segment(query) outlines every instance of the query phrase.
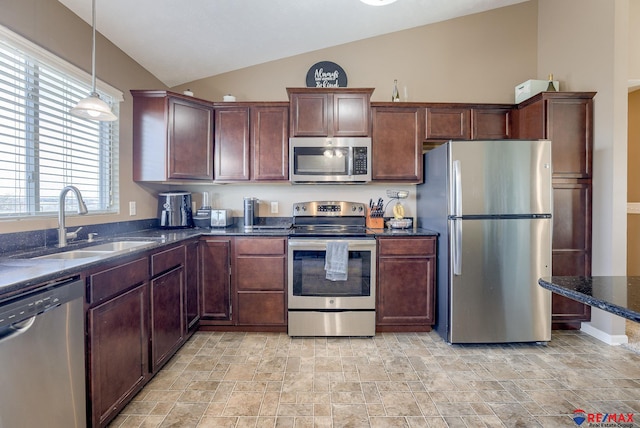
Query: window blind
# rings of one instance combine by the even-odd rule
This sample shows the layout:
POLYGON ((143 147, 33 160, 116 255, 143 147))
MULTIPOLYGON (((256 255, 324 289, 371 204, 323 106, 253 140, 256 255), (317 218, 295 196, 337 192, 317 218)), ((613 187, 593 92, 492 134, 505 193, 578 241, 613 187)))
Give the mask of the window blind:
MULTIPOLYGON (((0 217, 18 217, 57 213, 59 194, 64 186, 72 184, 79 187, 90 213, 118 212, 118 122, 96 122, 71 116, 68 111, 80 100, 91 93, 91 76, 35 46, 4 29, 0 29, 0 112, 0 217)), ((102 99, 110 105, 114 114, 119 115, 118 107, 122 96, 118 91, 106 92, 98 86, 97 91, 102 99)), ((68 198, 68 209, 75 209, 75 198, 68 198)))

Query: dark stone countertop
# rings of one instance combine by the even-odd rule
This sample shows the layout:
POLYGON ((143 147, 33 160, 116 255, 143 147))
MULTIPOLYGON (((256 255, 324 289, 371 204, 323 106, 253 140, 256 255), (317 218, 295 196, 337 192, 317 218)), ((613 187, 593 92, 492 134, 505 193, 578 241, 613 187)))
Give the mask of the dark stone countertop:
MULTIPOLYGON (((112 262, 118 259, 142 253, 189 239, 204 236, 278 236, 287 237, 294 236, 293 230, 289 228, 259 228, 248 230, 241 226, 232 226, 224 228, 201 229, 197 228, 183 229, 168 229, 158 228, 142 230, 134 232, 109 236, 90 243, 85 240, 78 242, 71 242, 63 251, 68 251, 117 240, 148 240, 153 242, 148 246, 129 250, 105 257, 98 257, 71 259, 33 259, 39 256, 62 251, 56 248, 40 247, 22 251, 5 254, 0 258, 0 300, 17 294, 34 289, 49 282, 79 275, 83 271, 105 263, 112 262)), ((373 238, 379 236, 436 236, 435 232, 423 229, 369 229, 367 235, 373 238)))
POLYGON ((640 277, 632 276, 594 276, 590 277, 570 276, 555 276, 538 279, 539 285, 553 292, 636 322, 640 322, 640 277))

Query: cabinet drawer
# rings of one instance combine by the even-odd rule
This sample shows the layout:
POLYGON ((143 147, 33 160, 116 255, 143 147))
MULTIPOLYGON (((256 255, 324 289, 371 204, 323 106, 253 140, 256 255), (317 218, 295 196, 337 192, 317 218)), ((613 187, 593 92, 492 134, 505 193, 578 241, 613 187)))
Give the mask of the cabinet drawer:
POLYGON ((238 293, 238 323, 250 325, 284 325, 286 312, 285 307, 285 297, 284 293, 277 293, 268 292, 264 293, 238 293))
POLYGON ((125 290, 131 286, 145 282, 148 277, 148 258, 143 258, 96 273, 89 276, 87 295, 87 299, 90 304, 104 300, 125 290))
POLYGON ((236 241, 236 255, 284 255, 286 252, 286 238, 238 238, 236 241))
POLYGON ((185 246, 179 246, 151 255, 151 275, 154 276, 174 268, 177 266, 184 264, 185 256, 185 246))
POLYGON ((286 275, 286 259, 283 257, 259 257, 253 256, 251 257, 238 257, 236 262, 237 282, 237 286, 238 290, 275 290, 282 291, 285 289, 286 275))
POLYGON ((380 256, 416 255, 422 256, 429 255, 435 255, 436 238, 404 238, 394 239, 380 238, 378 242, 379 252, 380 256))

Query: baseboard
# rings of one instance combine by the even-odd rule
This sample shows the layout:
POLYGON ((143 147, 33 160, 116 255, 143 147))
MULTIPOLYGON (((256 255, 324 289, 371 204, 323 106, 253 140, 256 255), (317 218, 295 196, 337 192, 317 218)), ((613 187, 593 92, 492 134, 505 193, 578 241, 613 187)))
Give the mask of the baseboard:
POLYGON ((581 331, 605 343, 610 345, 615 346, 628 343, 628 338, 626 334, 618 335, 612 335, 594 327, 591 323, 583 322, 581 325, 581 331))

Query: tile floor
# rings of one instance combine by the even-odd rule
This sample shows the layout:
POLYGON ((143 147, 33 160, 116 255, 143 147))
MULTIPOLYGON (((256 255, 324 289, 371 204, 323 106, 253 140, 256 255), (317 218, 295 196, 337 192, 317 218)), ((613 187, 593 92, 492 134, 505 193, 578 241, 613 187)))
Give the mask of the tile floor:
MULTIPOLYGON (((574 410, 581 409, 588 413, 633 413, 635 423, 621 426, 640 426, 640 355, 624 348, 607 346, 580 332, 555 332, 549 345, 448 345, 435 333, 378 334, 375 338, 291 338, 283 333, 242 333, 198 332, 135 398, 112 423, 109 427, 435 427, 578 427, 572 418, 574 410)), ((581 427, 598 425, 585 422, 581 427)))

